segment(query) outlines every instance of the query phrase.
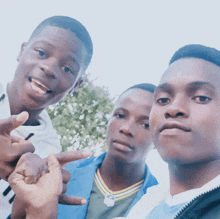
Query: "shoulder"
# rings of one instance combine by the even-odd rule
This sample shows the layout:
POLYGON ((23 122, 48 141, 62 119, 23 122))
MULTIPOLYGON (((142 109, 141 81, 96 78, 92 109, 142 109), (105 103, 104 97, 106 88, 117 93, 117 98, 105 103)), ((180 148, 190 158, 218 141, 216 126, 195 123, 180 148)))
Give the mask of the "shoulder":
POLYGON ((127 217, 129 219, 133 219, 137 217, 137 214, 139 219, 145 219, 146 217, 152 209, 158 205, 159 205, 160 202, 163 201, 167 193, 168 189, 168 185, 160 184, 147 188, 147 193, 143 195, 139 201, 135 204, 129 213, 127 217), (147 205, 147 209, 146 207, 147 205))
POLYGON ((78 168, 82 168, 90 166, 99 166, 102 162, 104 158, 106 153, 104 153, 99 156, 92 156, 88 158, 83 159, 71 162, 68 166, 65 167, 65 169, 71 172, 75 169, 78 168))
POLYGON ((191 218, 193 215, 193 218, 204 219, 215 219, 219 218, 220 212, 220 187, 217 188, 212 190, 202 195, 201 195, 188 204, 186 208, 181 212, 178 218, 180 219, 184 219, 191 218))

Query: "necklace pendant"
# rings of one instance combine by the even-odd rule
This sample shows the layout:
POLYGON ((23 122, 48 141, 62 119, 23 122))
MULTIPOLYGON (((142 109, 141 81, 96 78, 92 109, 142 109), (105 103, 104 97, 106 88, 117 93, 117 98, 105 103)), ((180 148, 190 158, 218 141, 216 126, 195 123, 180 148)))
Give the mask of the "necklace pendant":
POLYGON ((110 207, 114 206, 115 202, 116 199, 114 195, 110 193, 107 193, 105 196, 104 200, 104 204, 108 207, 110 207))

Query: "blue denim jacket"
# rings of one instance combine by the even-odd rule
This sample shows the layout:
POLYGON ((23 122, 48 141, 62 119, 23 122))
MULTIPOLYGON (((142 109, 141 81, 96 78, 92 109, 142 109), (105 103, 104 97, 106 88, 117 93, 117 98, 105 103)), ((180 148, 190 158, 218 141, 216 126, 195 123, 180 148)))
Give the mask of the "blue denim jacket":
MULTIPOLYGON (((90 198, 90 194, 92 190, 94 179, 95 173, 97 169, 103 161, 105 157, 106 153, 104 153, 98 157, 90 157, 90 158, 77 161, 70 163, 65 169, 71 173, 71 179, 68 184, 67 194, 72 196, 83 197, 88 201, 86 205, 79 206, 59 205, 58 208, 59 212, 58 213, 58 219, 64 219, 68 218, 75 219, 85 219, 88 205, 90 198)), ((149 169, 146 164, 146 173, 144 182, 137 195, 130 207, 127 211, 125 217, 134 205, 146 192, 147 188, 157 184, 158 183, 155 177, 151 174, 149 169)))

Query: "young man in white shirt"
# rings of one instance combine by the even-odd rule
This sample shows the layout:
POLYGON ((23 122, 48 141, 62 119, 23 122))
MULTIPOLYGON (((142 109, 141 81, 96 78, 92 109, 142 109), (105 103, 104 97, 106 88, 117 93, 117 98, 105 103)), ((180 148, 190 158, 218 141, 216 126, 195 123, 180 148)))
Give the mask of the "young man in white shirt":
POLYGON ((170 187, 166 189, 162 184, 151 188, 133 208, 127 218, 159 219, 186 219, 190 218, 199 219, 213 219, 220 218, 220 85, 220 51, 200 45, 189 45, 178 50, 171 59, 170 65, 161 78, 160 83, 155 92, 154 101, 150 117, 150 125, 155 146, 163 159, 168 163, 170 179, 170 187))
POLYGON ((74 91, 82 82, 82 76, 91 61, 93 50, 92 42, 88 32, 84 26, 76 20, 72 18, 64 16, 55 16, 47 19, 40 23, 33 32, 28 42, 22 44, 20 53, 17 58, 18 63, 13 80, 5 88, 0 84, 0 127, 0 142, 0 179, 0 217, 5 218, 11 211, 11 206, 14 196, 13 192, 6 181, 8 177, 13 170, 17 161, 21 155, 27 152, 33 152, 35 146, 35 153, 43 158, 48 156, 51 153, 57 153, 61 151, 61 147, 58 135, 52 126, 52 123, 45 109, 50 105, 55 103, 62 99, 66 94, 74 91), (15 121, 16 116, 10 117, 21 113, 24 111, 28 112, 29 117, 17 123, 15 121), (10 148, 7 144, 19 142, 21 146, 10 148), (23 140, 31 133, 35 134, 28 140, 33 146, 23 140), (8 127, 12 123, 17 124, 6 131, 4 127, 8 127), (7 133, 7 143, 6 145, 5 138, 7 133), (26 147, 21 147, 23 143, 26 147))

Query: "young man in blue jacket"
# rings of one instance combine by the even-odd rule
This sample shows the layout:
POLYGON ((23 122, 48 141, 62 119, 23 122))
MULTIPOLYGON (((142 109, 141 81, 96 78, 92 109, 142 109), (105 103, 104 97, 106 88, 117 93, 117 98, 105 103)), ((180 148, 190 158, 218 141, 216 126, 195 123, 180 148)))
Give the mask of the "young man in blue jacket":
MULTIPOLYGON (((82 218, 90 219, 88 218, 110 219, 114 217, 127 215, 132 207, 146 192, 147 188, 157 184, 157 180, 151 174, 145 162, 147 154, 152 148, 152 142, 149 125, 149 116, 152 104, 155 86, 148 84, 140 84, 130 88, 123 93, 117 101, 107 128, 107 135, 106 139, 108 146, 108 152, 98 157, 91 157, 91 158, 70 163, 65 170, 71 171, 71 179, 68 184, 67 194, 73 196, 79 196, 86 199, 87 203, 82 206, 74 206, 60 205, 58 209, 58 218, 82 218)), ((56 218, 57 210, 57 190, 54 190, 56 194, 45 197, 43 195, 39 206, 36 204, 30 212, 30 203, 27 205, 29 201, 33 203, 31 191, 34 193, 41 184, 32 185, 23 187, 23 194, 20 190, 23 179, 15 180, 20 177, 18 173, 19 165, 10 178, 11 184, 21 202, 25 202, 26 207, 27 218, 30 217, 30 214, 36 212, 39 218, 56 218), (46 206, 51 206, 48 210, 46 206), (35 189, 29 189, 31 187, 35 189)), ((20 218, 15 214, 13 213, 12 218, 20 218)), ((40 196, 40 189, 37 195, 40 196)))

